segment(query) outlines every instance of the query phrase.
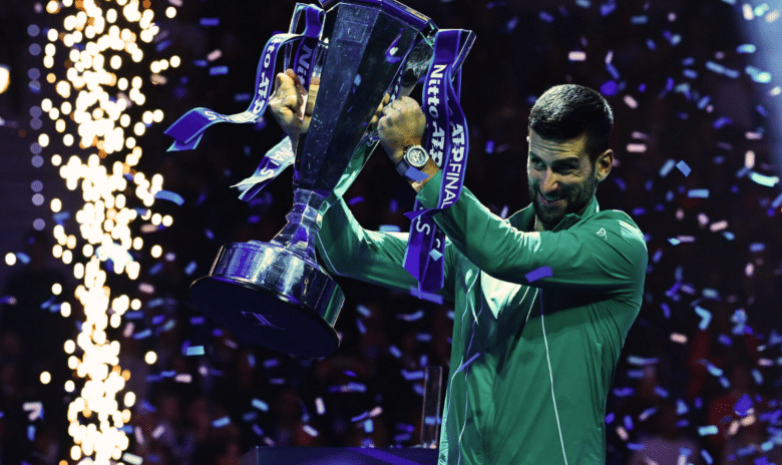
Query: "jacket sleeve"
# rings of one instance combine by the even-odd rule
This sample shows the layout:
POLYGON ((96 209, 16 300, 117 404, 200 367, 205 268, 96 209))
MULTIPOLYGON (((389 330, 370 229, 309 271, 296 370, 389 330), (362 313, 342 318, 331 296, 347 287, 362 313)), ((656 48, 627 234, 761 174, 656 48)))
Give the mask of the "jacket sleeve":
MULTIPOLYGON (((408 237, 408 233, 396 233, 369 231, 360 226, 343 199, 339 197, 322 216, 322 225, 315 238, 316 247, 324 265, 331 273, 356 279, 373 284, 400 291, 410 293, 411 287, 418 288, 418 284, 414 277, 404 269, 404 260, 408 237)), ((444 286, 437 294, 450 301, 454 301, 454 248, 447 240, 443 258, 445 270, 444 286)))
MULTIPOLYGON (((458 251, 479 268, 495 278, 509 282, 524 284, 534 282, 534 286, 541 287, 605 290, 639 287, 643 285, 648 256, 644 237, 628 215, 616 211, 599 212, 563 231, 525 232, 514 227, 506 220, 499 218, 482 205, 468 189, 464 188, 458 200, 449 208, 434 215, 435 223, 441 227, 458 251)), ((418 194, 418 199, 428 208, 436 207, 442 176, 441 170, 418 194)))

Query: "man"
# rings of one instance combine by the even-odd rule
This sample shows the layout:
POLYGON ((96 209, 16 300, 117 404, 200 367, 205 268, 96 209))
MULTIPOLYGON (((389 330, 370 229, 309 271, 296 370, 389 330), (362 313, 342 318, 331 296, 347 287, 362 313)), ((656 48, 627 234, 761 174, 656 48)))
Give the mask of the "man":
MULTIPOLYGON (((447 395, 445 401, 439 463, 451 465, 598 465, 606 461, 605 406, 623 343, 640 309, 648 254, 643 235, 630 217, 620 211, 600 211, 595 195, 598 183, 608 178, 615 157, 607 145, 614 119, 607 103, 597 92, 582 86, 566 85, 551 88, 534 104, 529 121, 527 174, 532 205, 504 220, 489 212, 466 187, 456 203, 433 217, 447 236, 445 255, 445 284, 439 294, 454 303, 454 327, 447 395), (552 275, 535 280, 527 274, 547 266, 552 275)), ((418 284, 402 267, 408 235, 363 230, 342 199, 333 199, 333 205, 323 216, 317 244, 319 253, 330 272, 403 291, 418 284)), ((422 144, 427 120, 415 100, 404 97, 384 107, 374 118, 383 147, 396 165, 413 146, 422 144)), ((291 76, 279 75, 272 110, 286 132, 296 138, 305 129, 314 94, 312 88, 305 106, 305 92, 291 76)), ((411 182, 425 208, 436 207, 442 176, 439 168, 430 159, 422 169, 429 177, 421 183, 411 182)))

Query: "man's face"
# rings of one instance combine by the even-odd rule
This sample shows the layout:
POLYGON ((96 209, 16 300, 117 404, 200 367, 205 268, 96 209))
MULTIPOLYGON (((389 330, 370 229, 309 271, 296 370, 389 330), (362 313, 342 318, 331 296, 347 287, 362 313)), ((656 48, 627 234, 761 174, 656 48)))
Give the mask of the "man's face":
POLYGON ((591 162, 585 150, 586 135, 563 142, 555 142, 542 138, 530 129, 528 140, 529 144, 529 153, 527 163, 527 170, 530 194, 537 218, 536 227, 541 226, 547 230, 553 229, 567 213, 581 213, 591 200, 597 188, 599 169, 591 162))

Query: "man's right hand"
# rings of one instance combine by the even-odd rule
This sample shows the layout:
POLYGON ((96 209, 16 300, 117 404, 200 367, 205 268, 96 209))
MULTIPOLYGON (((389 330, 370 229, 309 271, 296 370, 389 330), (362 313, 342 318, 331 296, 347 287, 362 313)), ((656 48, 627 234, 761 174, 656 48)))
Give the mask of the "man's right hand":
POLYGON ((319 86, 319 78, 313 77, 309 90, 305 89, 293 70, 289 69, 284 73, 279 73, 275 80, 275 88, 269 102, 269 106, 275 119, 286 134, 290 137, 295 149, 299 135, 308 131, 319 86))

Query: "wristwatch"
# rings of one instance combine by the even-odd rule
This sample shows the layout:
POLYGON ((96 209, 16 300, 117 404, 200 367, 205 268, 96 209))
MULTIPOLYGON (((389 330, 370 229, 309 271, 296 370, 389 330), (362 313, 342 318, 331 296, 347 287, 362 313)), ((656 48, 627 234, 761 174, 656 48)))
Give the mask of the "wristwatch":
POLYGON ((411 145, 406 147, 405 147, 402 159, 400 161, 396 166, 397 171, 404 177, 417 181, 420 179, 413 179, 418 178, 422 175, 425 177, 420 171, 427 163, 430 157, 425 148, 419 145, 411 145), (409 176, 414 173, 419 175, 412 177, 409 176), (411 167, 416 169, 412 172, 409 171, 411 167), (418 170, 418 174, 414 172, 418 170))

